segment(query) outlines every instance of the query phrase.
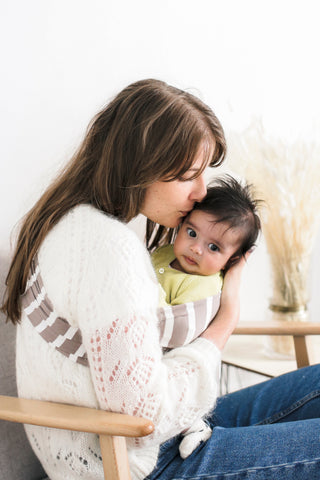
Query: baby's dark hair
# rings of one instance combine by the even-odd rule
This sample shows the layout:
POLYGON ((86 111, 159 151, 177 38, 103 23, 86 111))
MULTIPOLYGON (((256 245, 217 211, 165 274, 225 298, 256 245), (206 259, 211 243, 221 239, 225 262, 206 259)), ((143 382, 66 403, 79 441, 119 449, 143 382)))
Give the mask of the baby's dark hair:
POLYGON ((242 184, 230 175, 226 174, 216 178, 209 184, 205 198, 200 202, 195 204, 193 209, 203 211, 215 216, 217 222, 222 222, 228 224, 230 229, 238 229, 242 230, 242 240, 241 245, 238 250, 226 264, 225 271, 240 260, 240 258, 254 246, 261 229, 261 223, 257 209, 261 201, 254 198, 252 191, 252 185, 246 184, 242 184))

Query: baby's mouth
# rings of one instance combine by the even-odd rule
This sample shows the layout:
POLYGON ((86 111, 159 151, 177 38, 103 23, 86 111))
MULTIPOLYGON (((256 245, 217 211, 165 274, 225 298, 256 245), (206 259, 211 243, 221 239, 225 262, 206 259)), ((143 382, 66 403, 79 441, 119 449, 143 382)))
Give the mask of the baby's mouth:
POLYGON ((197 265, 197 263, 193 258, 186 256, 184 257, 187 263, 191 265, 197 265))

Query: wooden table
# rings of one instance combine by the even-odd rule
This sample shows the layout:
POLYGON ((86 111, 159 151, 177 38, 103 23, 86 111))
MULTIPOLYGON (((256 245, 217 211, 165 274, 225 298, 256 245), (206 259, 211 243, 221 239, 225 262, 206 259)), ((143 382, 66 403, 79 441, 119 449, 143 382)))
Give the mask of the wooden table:
MULTIPOLYGON (((251 372, 263 375, 269 377, 274 377, 296 369, 297 367, 295 358, 285 358, 280 355, 268 351, 268 337, 259 335, 232 335, 229 340, 222 354, 222 361, 227 365, 233 366, 251 372)), ((320 363, 320 336, 316 336, 308 337, 309 347, 311 347, 311 364, 320 363)))

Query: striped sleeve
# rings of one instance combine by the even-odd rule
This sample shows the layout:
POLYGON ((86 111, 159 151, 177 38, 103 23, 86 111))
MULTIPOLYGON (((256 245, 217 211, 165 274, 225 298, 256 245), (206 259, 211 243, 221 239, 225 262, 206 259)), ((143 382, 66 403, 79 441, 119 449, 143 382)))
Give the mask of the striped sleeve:
MULTIPOLYGON (((80 330, 70 325, 67 320, 58 316, 53 307, 44 288, 37 259, 36 257, 32 264, 30 277, 26 286, 26 290, 21 299, 23 310, 35 328, 45 341, 49 343, 60 352, 74 361, 83 365, 88 365, 87 355, 83 346, 80 330)), ((205 330, 218 311, 220 304, 220 293, 203 299, 178 305, 169 305, 158 308, 157 313, 159 323, 161 347, 173 348, 189 344, 205 330)))
POLYGON ((55 311, 44 287, 37 258, 36 256, 31 265, 31 274, 27 283, 25 291, 21 298, 21 303, 22 309, 27 317, 40 335, 46 342, 50 344, 58 351, 72 360, 83 365, 88 365, 87 355, 83 345, 80 330, 76 327, 71 326, 66 319, 59 317, 55 311))
POLYGON ((158 308, 157 312, 159 321, 160 335, 160 343, 162 347, 174 348, 185 345, 191 342, 201 334, 207 327, 218 311, 220 304, 220 299, 221 293, 193 302, 189 302, 181 305, 170 305, 158 308))

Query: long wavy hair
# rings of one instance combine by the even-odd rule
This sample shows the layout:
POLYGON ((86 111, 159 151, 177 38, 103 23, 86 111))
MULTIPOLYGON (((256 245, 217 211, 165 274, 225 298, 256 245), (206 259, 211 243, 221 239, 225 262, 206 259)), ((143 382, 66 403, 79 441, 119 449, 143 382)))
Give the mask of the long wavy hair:
MULTIPOLYGON (((138 215, 142 206, 147 187, 157 180, 171 181, 182 176, 191 166, 200 144, 215 145, 213 153, 211 148, 205 149, 211 157, 204 159, 204 168, 207 161, 212 166, 219 166, 225 157, 226 145, 224 133, 220 123, 211 109, 195 96, 158 80, 148 79, 133 83, 124 89, 104 108, 94 117, 79 148, 65 167, 23 219, 12 261, 6 281, 7 288, 1 309, 13 323, 19 322, 21 314, 20 296, 24 292, 32 260, 47 234, 68 211, 79 204, 89 204, 126 222, 138 215)), ((152 249, 166 241, 171 242, 175 231, 148 221, 146 235, 147 248, 152 249)))

